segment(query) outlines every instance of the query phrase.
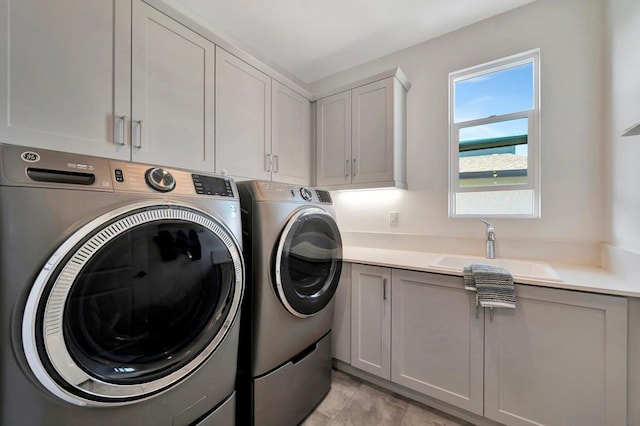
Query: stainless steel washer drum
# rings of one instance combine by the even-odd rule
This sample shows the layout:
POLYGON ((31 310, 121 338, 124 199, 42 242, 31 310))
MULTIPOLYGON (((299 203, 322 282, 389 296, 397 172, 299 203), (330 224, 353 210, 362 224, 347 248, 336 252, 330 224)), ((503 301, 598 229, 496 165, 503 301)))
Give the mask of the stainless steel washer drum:
POLYGON ((129 204, 98 217, 74 232, 47 261, 37 277, 28 297, 22 323, 23 344, 28 364, 41 384, 59 398, 79 406, 107 406, 131 404, 169 389, 194 372, 216 349, 224 339, 238 314, 244 283, 243 263, 238 243, 218 218, 203 210, 185 203, 175 203, 159 200, 129 204))

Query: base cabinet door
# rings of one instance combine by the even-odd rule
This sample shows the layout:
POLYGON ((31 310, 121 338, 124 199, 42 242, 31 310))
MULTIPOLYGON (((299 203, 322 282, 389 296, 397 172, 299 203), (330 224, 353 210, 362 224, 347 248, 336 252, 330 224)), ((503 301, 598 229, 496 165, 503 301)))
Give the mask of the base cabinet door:
POLYGON ((391 381, 482 416, 483 410, 483 366, 484 312, 475 309, 475 294, 465 290, 461 277, 407 271, 394 269, 392 284, 392 359, 391 381))
POLYGON ((391 294, 390 288, 391 282, 391 270, 388 268, 356 264, 352 264, 352 283, 351 360, 352 366, 380 377, 390 380, 391 294))
POLYGON ((496 309, 491 320, 487 314, 485 334, 485 417, 507 425, 552 425, 609 426, 626 425, 627 322, 627 298, 524 286, 516 286, 517 306, 515 310, 496 309))
POLYGON ((331 335, 332 357, 348 364, 351 364, 351 264, 346 262, 342 264, 341 277, 336 292, 334 296, 335 302, 334 318, 331 335))

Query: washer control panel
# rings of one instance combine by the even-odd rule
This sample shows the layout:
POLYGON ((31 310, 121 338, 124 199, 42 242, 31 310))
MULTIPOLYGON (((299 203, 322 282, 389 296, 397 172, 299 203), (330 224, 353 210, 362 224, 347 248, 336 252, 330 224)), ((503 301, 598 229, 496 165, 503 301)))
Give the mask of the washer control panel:
POLYGON ((233 179, 226 177, 203 174, 196 174, 185 170, 151 166, 143 164, 134 163, 114 160, 110 160, 110 164, 113 186, 116 191, 167 193, 174 195, 205 196, 219 196, 235 198, 233 179))
POLYGON ((8 186, 62 188, 111 192, 133 192, 151 194, 163 193, 184 196, 239 198, 234 180, 229 177, 206 173, 196 173, 186 170, 83 155, 0 143, 0 186, 8 186))
POLYGON ((197 194, 216 195, 230 197, 234 196, 231 182, 229 178, 216 177, 192 174, 192 179, 197 194))

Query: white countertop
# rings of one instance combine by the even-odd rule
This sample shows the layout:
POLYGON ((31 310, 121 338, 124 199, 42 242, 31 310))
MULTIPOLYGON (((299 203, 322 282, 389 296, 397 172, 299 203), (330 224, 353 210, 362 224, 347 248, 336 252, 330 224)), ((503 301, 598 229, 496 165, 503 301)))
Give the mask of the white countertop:
MULTIPOLYGON (((613 295, 640 297, 640 282, 632 283, 617 275, 600 268, 548 263, 559 276, 561 281, 547 281, 542 279, 522 278, 516 277, 515 282, 520 283, 554 288, 575 290, 613 295)), ((432 264, 445 254, 413 251, 395 250, 350 246, 343 246, 343 259, 347 262, 358 263, 427 272, 462 276, 462 269, 453 271, 449 268, 441 268, 432 264)), ((531 261, 535 263, 544 263, 536 261, 531 261)))

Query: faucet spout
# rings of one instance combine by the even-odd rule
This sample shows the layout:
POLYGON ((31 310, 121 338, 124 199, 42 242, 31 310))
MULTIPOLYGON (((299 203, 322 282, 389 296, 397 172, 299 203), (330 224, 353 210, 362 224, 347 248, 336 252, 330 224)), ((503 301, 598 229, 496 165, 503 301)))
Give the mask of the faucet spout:
POLYGON ((495 230, 492 224, 487 221, 480 219, 481 222, 485 223, 486 227, 486 259, 495 259, 495 243, 496 239, 495 234, 495 230))

